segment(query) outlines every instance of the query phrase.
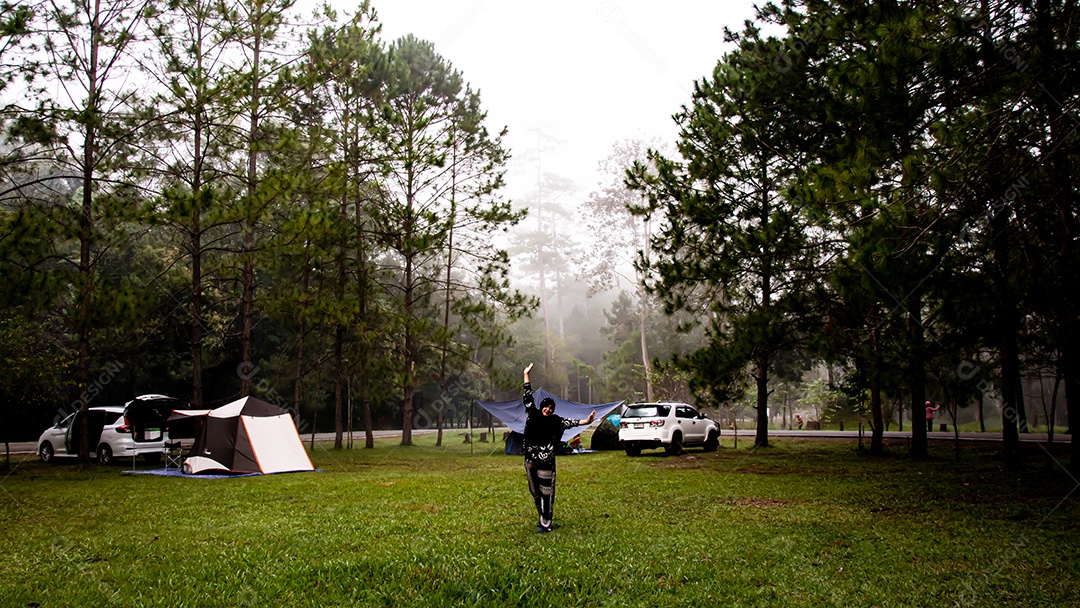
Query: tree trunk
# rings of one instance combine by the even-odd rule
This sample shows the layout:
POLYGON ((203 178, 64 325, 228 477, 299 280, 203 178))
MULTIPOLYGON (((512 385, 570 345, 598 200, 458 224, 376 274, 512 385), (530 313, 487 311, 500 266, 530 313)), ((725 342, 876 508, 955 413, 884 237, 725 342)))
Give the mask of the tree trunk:
MULTIPOLYGON (((90 380, 90 310, 93 288, 93 280, 90 254, 91 228, 91 188, 93 182, 88 165, 84 182, 83 205, 80 222, 80 254, 79 273, 82 280, 77 314, 78 338, 77 388, 80 406, 79 426, 77 430, 79 438, 78 463, 84 467, 89 464, 89 446, 88 413, 90 398, 88 391, 90 380)), ((87 137, 88 151, 93 142, 93 133, 89 132, 87 137)), ((86 156, 87 162, 92 162, 93 154, 87 151, 86 156)))
POLYGON ((95 4, 90 39, 90 58, 88 64, 87 83, 88 87, 83 162, 83 186, 79 233, 80 250, 79 274, 81 281, 77 314, 78 336, 78 355, 76 388, 78 392, 81 412, 78 429, 79 443, 78 461, 81 466, 88 466, 90 452, 88 423, 90 371, 90 311, 94 286, 91 250, 93 219, 92 212, 97 126, 99 115, 98 67, 101 24, 99 6, 95 4))
MULTIPOLYGON (((1023 391, 1023 381, 1022 376, 1018 386, 1019 391, 1016 397, 1016 404, 1018 433, 1028 433, 1029 431, 1028 420, 1026 412, 1027 400, 1023 391)), ((1036 425, 1037 423, 1037 415, 1036 417, 1036 425)))
MULTIPOLYGON (((1054 215, 1045 219, 1051 227, 1054 247, 1052 258, 1056 268, 1053 276, 1064 294, 1072 291, 1080 264, 1077 260, 1076 241, 1080 236, 1080 223, 1077 219, 1077 198, 1072 177, 1072 157, 1068 151, 1076 149, 1067 143, 1076 131, 1074 121, 1062 106, 1062 102, 1073 95, 1065 91, 1063 66, 1068 65, 1069 60, 1059 45, 1055 27, 1067 14, 1059 17, 1054 14, 1055 3, 1048 0, 1036 0, 1035 6, 1036 42, 1042 62, 1049 70, 1035 91, 1048 118, 1050 139, 1046 155, 1050 156, 1049 173, 1050 194, 1054 215)), ((1066 404, 1070 427, 1080 419, 1080 352, 1077 345, 1080 340, 1080 322, 1075 297, 1061 297, 1057 308, 1066 404)), ((1070 468, 1075 473, 1080 474, 1080 437, 1072 432, 1070 468)))
MULTIPOLYGON (((546 286, 545 246, 541 243, 538 249, 539 284, 541 311, 544 322, 545 358, 545 366, 554 361, 554 345, 551 339, 551 333, 549 307, 548 305, 549 299, 546 286)), ((538 205, 537 214, 538 229, 542 234, 543 226, 540 207, 538 205)))
MULTIPOLYGON (((343 434, 342 415, 343 411, 342 392, 345 375, 344 345, 346 337, 346 328, 343 320, 339 315, 335 320, 334 351, 335 413, 335 436, 334 449, 339 450, 343 448, 343 434)), ((345 302, 345 291, 347 276, 347 254, 348 244, 344 229, 348 220, 348 193, 342 193, 340 203, 339 219, 342 232, 338 246, 337 273, 337 284, 335 288, 335 294, 338 305, 344 308, 345 302)))
POLYGON ((307 295, 310 277, 310 265, 306 245, 302 259, 302 284, 298 333, 297 340, 297 346, 296 363, 294 375, 294 409, 293 417, 299 432, 301 428, 301 414, 304 347, 307 330, 307 295))
MULTIPOLYGON (((759 352, 755 362, 757 366, 756 375, 757 392, 756 405, 756 428, 755 445, 759 447, 768 447, 768 384, 772 337, 766 332, 766 344, 759 346, 759 352)), ((772 254, 769 243, 761 243, 761 306, 764 318, 768 319, 772 293, 772 254)), ((767 188, 761 187, 760 218, 762 228, 770 225, 772 212, 767 188)), ((768 182, 768 170, 763 156, 760 160, 760 175, 763 182, 768 182)))
POLYGON ((644 290, 640 290, 641 304, 641 318, 640 322, 641 344, 641 351, 645 375, 646 389, 646 401, 651 402, 654 400, 653 393, 653 384, 651 363, 647 341, 647 324, 648 310, 647 297, 644 290))
POLYGON ((194 208, 192 216, 193 226, 191 237, 192 255, 192 271, 191 286, 192 294, 191 307, 192 323, 191 332, 192 342, 191 346, 192 364, 192 406, 196 409, 201 409, 203 401, 203 383, 202 379, 203 365, 202 292, 201 247, 200 194, 196 192, 194 208))
POLYGON ((1059 394, 1059 390, 1062 378, 1059 366, 1055 375, 1055 379, 1051 397, 1051 401, 1047 418, 1047 426, 1048 424, 1047 435, 1048 451, 1052 452, 1053 448, 1055 429, 1057 410, 1057 402, 1059 394))
MULTIPOLYGON (((413 445, 412 438, 412 433, 413 401, 415 392, 414 383, 410 378, 413 371, 414 365, 411 360, 407 360, 405 373, 406 377, 403 387, 403 425, 401 446, 409 446, 413 445)), ((407 346, 405 349, 407 353, 411 352, 411 347, 407 346)), ((412 343, 412 338, 407 338, 406 341, 412 343)))
MULTIPOLYGON (((417 222, 415 206, 416 188, 416 177, 410 162, 406 179, 406 203, 405 222, 403 228, 402 246, 405 263, 404 280, 404 319, 403 354, 404 358, 402 371, 403 387, 402 407, 403 415, 402 437, 400 446, 413 446, 412 435, 414 408, 415 380, 414 376, 417 351, 417 341, 414 330, 416 298, 415 260, 416 250, 413 240, 417 222)), ((414 152, 410 141, 410 155, 414 152)))
POLYGON ((911 455, 918 458, 928 457, 927 430, 925 420, 925 379, 924 356, 925 340, 921 314, 922 300, 922 294, 917 290, 911 295, 908 313, 908 335, 910 343, 909 378, 911 394, 912 432, 911 455))
POLYGON ((374 449, 373 424, 371 406, 371 400, 369 394, 369 384, 366 377, 362 377, 360 389, 361 393, 363 416, 365 431, 365 449, 374 449))
POLYGON ((403 374, 403 424, 401 446, 412 446, 412 428, 414 388, 414 378, 416 341, 412 327, 414 307, 413 260, 409 255, 406 259, 405 282, 405 323, 403 374))
MULTIPOLYGON (((306 313, 300 312, 300 326, 299 333, 296 338, 296 370, 293 375, 293 420, 296 424, 297 431, 300 431, 300 405, 303 395, 303 340, 308 336, 308 318, 306 313)), ((303 273, 303 283, 305 283, 305 291, 307 291, 308 273, 307 268, 303 273)))
POLYGON ((868 318, 870 328, 869 382, 871 397, 871 415, 872 421, 871 454, 879 455, 884 453, 883 435, 884 429, 880 381, 881 366, 879 344, 879 326, 876 307, 870 307, 868 318))
POLYGON ((998 346, 1001 362, 1001 411, 1003 456, 1006 464, 1017 464, 1019 453, 1019 440, 1017 427, 1018 413, 1017 395, 1022 395, 1018 339, 1020 316, 1010 283, 1013 268, 1009 238, 1009 213, 999 212, 991 219, 990 227, 994 259, 992 269, 996 300, 995 323, 998 334, 998 346))
POLYGON ((1071 434, 1070 469, 1074 474, 1080 475, 1080 434, 1072 428, 1080 419, 1080 352, 1077 347, 1077 341, 1080 337, 1077 333, 1078 323, 1074 320, 1066 323, 1065 335, 1062 344, 1062 364, 1065 389, 1066 408, 1069 424, 1066 432, 1071 434))
POLYGON ((1002 360, 1001 377, 1001 395, 1002 399, 1001 414, 1003 429, 1003 455, 1006 464, 1013 465, 1019 464, 1019 440, 1017 424, 1018 395, 1022 395, 1019 349, 1016 340, 1016 333, 1013 327, 1008 327, 1001 339, 1000 354, 1002 360))
POLYGON ((339 322, 335 330, 334 343, 334 426, 335 435, 334 449, 339 450, 343 448, 342 401, 342 390, 344 371, 343 345, 344 339, 344 328, 339 322))
POLYGON ((444 316, 443 320, 446 333, 442 347, 440 366, 440 377, 439 381, 440 393, 437 408, 437 433, 436 446, 440 448, 443 444, 444 411, 446 403, 446 373, 448 350, 448 343, 450 339, 450 313, 452 297, 451 284, 453 261, 454 231, 456 220, 457 153, 456 139, 452 148, 451 183, 448 246, 445 283, 444 316))
POLYGON ((904 411, 903 402, 902 398, 897 402, 898 416, 898 432, 903 432, 903 415, 904 411))
MULTIPOLYGON (((358 191, 354 204, 354 219, 356 226, 357 250, 356 255, 357 261, 358 313, 359 321, 364 332, 360 341, 360 352, 358 364, 360 371, 360 384, 359 388, 365 433, 365 449, 374 449, 374 443, 369 382, 368 375, 370 367, 368 363, 371 348, 370 339, 371 333, 368 327, 368 282, 365 231, 361 203, 362 197, 358 191)), ((357 188, 360 188, 360 180, 356 179, 357 188)))
MULTIPOLYGON (((194 118, 194 147, 195 153, 192 188, 193 201, 191 219, 191 305, 192 325, 191 329, 192 383, 192 406, 196 409, 201 409, 203 401, 203 382, 202 378, 203 364, 202 271, 202 246, 201 242, 202 232, 201 220, 202 208, 202 168, 203 164, 202 147, 203 128, 201 111, 196 110, 194 118)), ((201 72, 201 54, 199 58, 200 74, 201 72)))
MULTIPOLYGON (((641 321, 640 325, 642 357, 646 380, 646 400, 650 402, 654 401, 652 369, 647 340, 648 332, 647 322, 648 318, 648 295, 643 284, 643 277, 638 276, 638 292, 641 299, 641 321)), ((642 255, 645 268, 649 263, 649 248, 651 235, 650 220, 646 218, 643 222, 642 255)))
POLYGON ((984 409, 984 393, 980 390, 978 397, 978 416, 980 427, 980 432, 985 432, 986 430, 985 426, 984 409))
POLYGON ((759 447, 768 447, 768 399, 769 355, 763 351, 756 359, 757 370, 755 376, 757 390, 756 409, 756 426, 755 445, 759 447))
MULTIPOLYGON (((252 359, 254 291, 255 287, 254 268, 255 242, 254 231, 254 219, 256 203, 256 192, 260 96, 259 87, 261 79, 260 71, 262 28, 257 24, 253 33, 252 75, 248 141, 247 199, 244 211, 243 224, 241 332, 241 363, 246 369, 240 375, 240 396, 244 397, 250 394, 253 365, 252 359)), ((260 10, 256 24, 263 16, 260 10)))

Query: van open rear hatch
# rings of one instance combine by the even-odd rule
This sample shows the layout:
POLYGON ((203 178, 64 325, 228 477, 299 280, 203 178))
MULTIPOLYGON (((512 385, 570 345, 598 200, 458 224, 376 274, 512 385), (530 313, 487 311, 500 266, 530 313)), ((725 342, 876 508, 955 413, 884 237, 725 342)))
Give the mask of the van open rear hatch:
POLYGON ((135 442, 150 442, 161 441, 167 425, 167 421, 174 409, 180 405, 179 399, 157 394, 139 396, 125 404, 124 415, 128 424, 131 428, 132 436, 135 442))

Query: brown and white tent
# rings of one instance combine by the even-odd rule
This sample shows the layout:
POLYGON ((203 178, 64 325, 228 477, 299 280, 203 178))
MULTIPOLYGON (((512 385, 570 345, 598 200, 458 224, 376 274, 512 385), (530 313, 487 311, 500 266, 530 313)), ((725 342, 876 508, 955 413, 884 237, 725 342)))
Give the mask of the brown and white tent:
POLYGON ((215 409, 207 411, 178 410, 173 413, 172 420, 196 417, 203 418, 195 440, 183 464, 183 472, 191 474, 221 472, 236 473, 275 473, 315 470, 304 448, 292 418, 286 410, 252 397, 245 397, 215 409))

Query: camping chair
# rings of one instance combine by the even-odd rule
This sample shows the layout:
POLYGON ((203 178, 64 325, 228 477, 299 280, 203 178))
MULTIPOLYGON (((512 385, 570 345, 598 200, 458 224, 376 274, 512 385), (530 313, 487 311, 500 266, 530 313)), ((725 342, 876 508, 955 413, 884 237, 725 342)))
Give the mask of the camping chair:
POLYGON ((183 452, 181 443, 178 439, 177 441, 166 441, 164 444, 164 450, 166 469, 173 468, 181 469, 183 462, 183 452))

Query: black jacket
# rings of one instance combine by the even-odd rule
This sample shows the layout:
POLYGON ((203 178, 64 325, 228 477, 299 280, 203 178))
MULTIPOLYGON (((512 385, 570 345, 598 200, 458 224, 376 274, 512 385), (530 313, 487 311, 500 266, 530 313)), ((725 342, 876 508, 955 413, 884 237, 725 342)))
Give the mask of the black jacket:
POLYGON ((578 421, 561 417, 553 413, 551 416, 545 416, 535 404, 530 383, 525 383, 523 387, 523 405, 526 410, 526 420, 523 443, 523 453, 526 460, 533 463, 554 468, 555 462, 556 447, 560 443, 563 432, 577 425, 578 421))

